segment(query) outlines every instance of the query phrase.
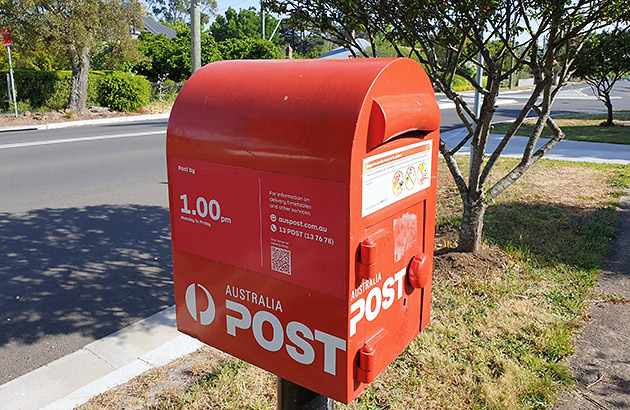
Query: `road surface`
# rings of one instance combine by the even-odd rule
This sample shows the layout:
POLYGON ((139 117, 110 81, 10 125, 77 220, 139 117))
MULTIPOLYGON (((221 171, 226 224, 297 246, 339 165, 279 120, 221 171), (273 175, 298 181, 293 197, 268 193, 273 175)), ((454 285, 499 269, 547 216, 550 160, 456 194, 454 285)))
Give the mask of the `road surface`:
POLYGON ((0 133, 0 293, 0 385, 74 351, 93 341, 146 317, 173 304, 169 222, 164 150, 166 121, 138 124, 72 128, 48 131, 0 133))
MULTIPOLYGON (((589 86, 584 83, 571 86, 567 86, 560 91, 552 108, 552 115, 575 112, 606 112, 605 105, 594 96, 589 86)), ((492 122, 498 122, 512 120, 520 113, 520 109, 530 96, 530 90, 502 91, 498 100, 498 106, 492 122)), ((453 103, 441 94, 437 98, 442 110, 441 131, 461 127, 462 123, 455 112, 453 103)), ((630 81, 620 81, 616 85, 611 95, 614 111, 630 110, 630 81)), ((463 92, 462 94, 467 102, 472 106, 474 98, 474 92, 463 92)))

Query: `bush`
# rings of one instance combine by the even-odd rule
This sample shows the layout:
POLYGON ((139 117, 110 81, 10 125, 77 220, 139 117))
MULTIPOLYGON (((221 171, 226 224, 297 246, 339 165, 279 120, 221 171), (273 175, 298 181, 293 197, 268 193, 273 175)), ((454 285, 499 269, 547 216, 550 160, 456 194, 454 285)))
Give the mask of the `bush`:
POLYGON ((151 86, 146 77, 126 72, 115 71, 111 73, 103 76, 98 83, 97 90, 97 99, 100 104, 117 111, 136 111, 148 103, 151 92, 151 86))
MULTIPOLYGON (((14 70, 14 77, 18 102, 25 101, 29 101, 30 106, 34 108, 47 107, 53 109, 62 109, 67 107, 70 90, 72 72, 67 70, 51 71, 25 70, 14 70)), ((88 78, 88 90, 87 105, 95 105, 97 101, 97 88, 98 80, 106 73, 99 71, 90 71, 88 78)), ((0 101, 8 101, 7 87, 0 87, 0 101)), ((0 78, 6 78, 6 72, 0 72, 0 78)))
POLYGON ((185 83, 181 82, 178 83, 168 80, 155 83, 151 83, 152 91, 149 102, 155 102, 168 103, 172 104, 175 100, 178 94, 185 83))
POLYGON ((236 38, 231 38, 217 44, 219 52, 225 60, 246 59, 277 59, 282 57, 276 46, 272 43, 266 40, 251 38, 240 39, 236 38))

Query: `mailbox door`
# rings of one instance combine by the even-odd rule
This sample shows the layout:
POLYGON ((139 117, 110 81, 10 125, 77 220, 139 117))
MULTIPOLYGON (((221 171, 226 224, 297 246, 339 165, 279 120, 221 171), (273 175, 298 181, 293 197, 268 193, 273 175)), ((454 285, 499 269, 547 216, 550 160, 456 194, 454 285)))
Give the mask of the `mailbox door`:
POLYGON ((364 102, 355 136, 351 169, 351 196, 350 223, 351 259, 356 262, 351 272, 348 302, 348 373, 355 377, 348 383, 351 399, 357 395, 408 346, 429 321, 435 221, 436 188, 440 114, 429 79, 419 65, 409 60, 395 60, 375 80, 364 102))
POLYGON ((355 379, 352 388, 359 392, 368 384, 411 343, 421 329, 428 324, 430 311, 431 279, 434 239, 437 153, 434 148, 436 133, 429 135, 411 134, 382 145, 368 154, 362 162, 362 222, 357 230, 359 234, 355 239, 356 253, 356 267, 349 305, 349 337, 348 354, 354 357, 353 367, 355 379), (420 278, 415 282, 410 281, 410 270, 414 265, 420 278))

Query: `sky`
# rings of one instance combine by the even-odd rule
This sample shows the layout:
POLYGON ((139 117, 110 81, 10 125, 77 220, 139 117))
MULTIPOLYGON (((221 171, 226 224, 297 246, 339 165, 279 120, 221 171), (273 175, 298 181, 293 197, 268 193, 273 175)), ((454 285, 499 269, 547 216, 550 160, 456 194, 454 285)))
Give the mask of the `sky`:
MULTIPOLYGON (((258 11, 260 8, 260 0, 217 0, 217 14, 224 15, 226 10, 230 7, 236 10, 242 9, 246 9, 250 7, 255 7, 258 11)), ((150 0, 142 0, 142 2, 150 8, 150 0)), ((210 18, 210 23, 214 21, 213 17, 210 18)))
POLYGON ((217 14, 224 14, 226 10, 230 7, 236 10, 244 8, 245 9, 253 6, 257 9, 260 9, 260 0, 217 0, 217 14))

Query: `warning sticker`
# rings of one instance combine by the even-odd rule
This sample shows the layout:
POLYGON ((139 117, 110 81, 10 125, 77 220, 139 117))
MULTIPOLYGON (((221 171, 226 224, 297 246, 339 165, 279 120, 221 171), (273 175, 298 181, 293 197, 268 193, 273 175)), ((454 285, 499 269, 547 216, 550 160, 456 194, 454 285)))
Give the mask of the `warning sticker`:
POLYGON ((384 208, 413 194, 430 187, 431 181, 431 165, 432 141, 429 140, 365 158, 363 162, 362 195, 362 216, 364 217, 384 208))

